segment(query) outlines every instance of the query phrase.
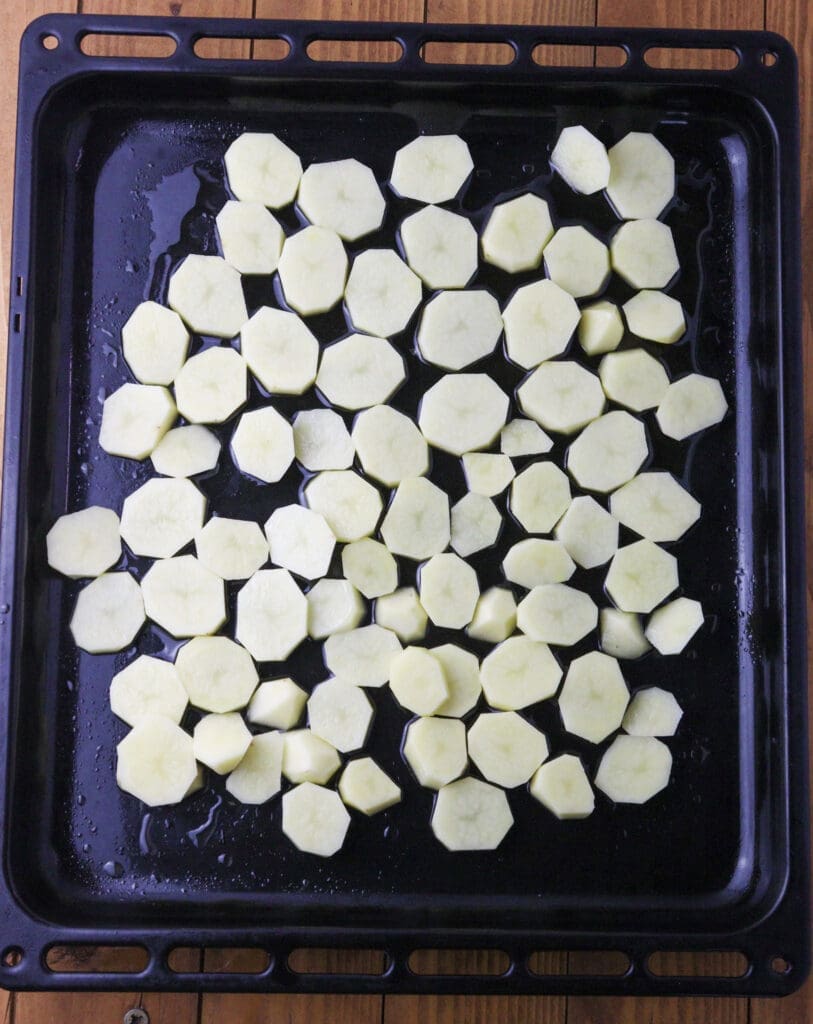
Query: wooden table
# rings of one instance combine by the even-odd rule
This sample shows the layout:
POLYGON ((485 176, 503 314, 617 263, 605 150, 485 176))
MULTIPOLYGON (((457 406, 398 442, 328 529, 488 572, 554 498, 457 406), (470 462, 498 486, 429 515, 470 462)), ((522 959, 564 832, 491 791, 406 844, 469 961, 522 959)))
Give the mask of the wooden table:
MULTIPOLYGON (((4 0, 0 17, 3 58, 0 74, 0 108, 6 112, 0 133, 3 155, 0 165, 0 291, 4 314, 10 239, 17 43, 24 26, 38 15, 54 11, 95 13, 323 19, 333 18, 443 22, 508 23, 768 29, 785 34, 796 47, 801 62, 803 165, 804 266, 813 265, 813 141, 810 137, 813 112, 813 4, 807 0, 366 0, 47 0, 4 0)), ((85 1024, 117 1024, 130 1007, 143 1006, 154 1024, 277 1024, 320 1024, 342 1020, 355 1024, 553 1024, 673 1024, 811 1024, 813 1020, 813 980, 786 1000, 734 999, 625 999, 577 997, 252 996, 124 993, 114 994, 11 994, 0 991, 0 1018, 13 1024, 85 1024)), ((806 379, 813 373, 813 294, 808 288, 804 310, 806 379)), ((223 56, 250 56, 249 41, 220 44, 223 56)), ((813 472, 808 465, 807 489, 809 516, 813 507, 813 472)), ((223 954, 208 953, 205 966, 215 970, 223 954)), ((813 426, 813 405, 807 405, 807 434, 813 426)), ((4 378, 4 350, 0 359, 0 387, 4 378)))

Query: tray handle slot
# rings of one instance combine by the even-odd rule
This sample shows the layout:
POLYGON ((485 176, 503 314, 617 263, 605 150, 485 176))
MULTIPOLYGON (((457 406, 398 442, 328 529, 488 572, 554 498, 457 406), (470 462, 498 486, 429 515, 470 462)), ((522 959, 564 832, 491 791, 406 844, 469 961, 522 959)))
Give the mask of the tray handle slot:
POLYGON ((107 974, 139 974, 145 970, 150 960, 149 953, 145 947, 137 945, 104 946, 100 945, 57 944, 49 946, 45 952, 44 960, 47 970, 56 974, 90 973, 107 974))
POLYGON ((531 50, 531 58, 534 64, 543 67, 560 67, 589 68, 596 66, 611 68, 622 68, 629 62, 629 51, 622 45, 581 45, 540 42, 531 50))
POLYGON ((170 950, 166 958, 167 968, 176 975, 227 974, 262 975, 268 973, 273 965, 271 954, 267 950, 257 947, 222 947, 214 948, 182 947, 178 946, 170 950))
POLYGON ((404 48, 401 42, 395 38, 371 40, 367 39, 337 39, 325 36, 310 41, 306 47, 307 58, 317 62, 393 63, 403 60, 404 48))
POLYGON ((738 67, 741 57, 737 49, 730 47, 691 47, 654 45, 643 50, 643 58, 648 67, 655 69, 705 70, 732 71, 738 67))
POLYGON ((99 57, 168 59, 175 54, 178 44, 174 37, 166 33, 143 33, 90 31, 79 35, 79 47, 84 56, 99 57))
POLYGON ((743 953, 735 950, 687 951, 658 950, 650 954, 646 960, 646 970, 657 977, 726 978, 743 978, 751 971, 748 957, 743 953))
POLYGON ((512 960, 507 952, 497 949, 464 949, 426 948, 413 950, 407 960, 408 969, 413 974, 423 976, 464 976, 499 977, 507 975, 512 966, 512 960))
POLYGON ((287 969, 296 974, 300 974, 380 976, 388 972, 390 964, 390 958, 384 950, 345 948, 339 949, 316 947, 299 947, 292 950, 287 957, 287 969))
POLYGON ((508 42, 488 42, 474 41, 462 42, 433 40, 423 44, 420 49, 420 57, 426 64, 442 64, 504 66, 514 63, 517 56, 517 49, 508 42))
POLYGON ((619 950, 588 950, 577 949, 558 952, 546 950, 533 952, 527 961, 528 971, 533 975, 543 977, 557 977, 561 976, 602 978, 607 977, 621 978, 626 976, 632 972, 632 960, 628 954, 619 950))

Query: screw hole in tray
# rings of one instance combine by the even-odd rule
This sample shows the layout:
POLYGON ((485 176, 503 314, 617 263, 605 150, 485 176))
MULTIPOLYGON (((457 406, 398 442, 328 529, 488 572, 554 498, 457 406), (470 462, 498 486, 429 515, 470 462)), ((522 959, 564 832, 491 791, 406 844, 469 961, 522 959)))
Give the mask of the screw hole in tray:
POLYGON ((43 49, 50 51, 56 50, 60 46, 60 41, 58 37, 50 33, 41 36, 40 43, 43 49))
POLYGON ((289 55, 291 48, 289 43, 282 37, 255 38, 216 36, 201 36, 194 41, 193 50, 195 56, 202 59, 229 60, 252 59, 257 60, 278 61, 283 60, 289 55))
POLYGON ((420 48, 420 57, 425 63, 435 64, 484 65, 493 66, 507 66, 514 62, 516 54, 512 46, 504 42, 464 42, 428 41, 420 48))
POLYGON ((162 34, 143 34, 88 32, 81 37, 80 50, 85 56, 102 57, 157 58, 168 58, 174 54, 178 43, 171 36, 162 34))
POLYGON ((648 66, 655 69, 706 70, 718 70, 731 71, 737 67, 740 59, 737 51, 731 48, 702 48, 656 46, 645 49, 644 60, 648 66))
POLYGON ((771 50, 765 50, 760 55, 760 62, 766 67, 770 68, 775 67, 779 59, 779 54, 771 50))
POLYGON ((771 971, 778 975, 785 976, 789 975, 793 969, 793 964, 789 959, 781 955, 776 955, 771 959, 770 964, 771 971))
POLYGON ((14 946, 10 946, 4 950, 0 959, 4 967, 9 968, 15 968, 21 964, 24 958, 24 952, 20 947, 14 946))

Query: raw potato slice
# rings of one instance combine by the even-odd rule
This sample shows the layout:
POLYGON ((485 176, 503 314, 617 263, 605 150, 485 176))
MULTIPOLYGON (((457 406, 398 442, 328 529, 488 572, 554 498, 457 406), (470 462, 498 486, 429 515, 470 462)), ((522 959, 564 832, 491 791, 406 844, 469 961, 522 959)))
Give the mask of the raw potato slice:
POLYGON ((671 736, 675 734, 683 712, 673 694, 658 687, 649 687, 636 693, 628 707, 622 723, 623 728, 629 735, 644 736, 671 736))
POLYGON ((307 637, 308 602, 287 569, 257 571, 237 594, 235 637, 257 661, 282 661, 307 637))
POLYGON ((460 370, 492 353, 504 328, 498 302, 490 293, 482 289, 464 291, 440 291, 423 308, 417 335, 417 342, 421 354, 428 362, 452 370, 460 370))
POLYGON ((168 431, 153 450, 150 457, 155 471, 161 475, 177 478, 186 478, 214 470, 217 465, 221 448, 219 439, 202 425, 188 425, 174 428, 168 431))
POLYGON ((401 653, 401 644, 395 633, 376 624, 332 634, 325 642, 323 652, 326 666, 334 675, 358 686, 378 688, 387 683, 390 678, 391 665, 395 656, 401 653))
POLYGON ((200 562, 211 571, 225 580, 237 580, 248 579, 268 561, 268 544, 262 531, 257 523, 224 517, 214 517, 209 520, 195 538, 196 553, 200 562))
POLYGON ((353 442, 342 417, 330 409, 315 409, 298 412, 293 420, 293 434, 296 459, 307 469, 313 471, 346 469, 352 465, 355 451, 353 442))
POLYGON ((513 362, 526 369, 531 369, 543 362, 564 352, 580 320, 579 308, 571 295, 552 281, 542 280, 518 288, 503 311, 506 348, 508 356, 513 362))
POLYGON ((620 727, 629 699, 628 689, 616 659, 597 651, 593 651, 573 661, 567 673, 558 701, 564 727, 568 732, 594 743, 600 742, 620 727))
POLYGON ((540 766, 531 780, 530 793, 560 820, 579 819, 587 817, 594 811, 595 801, 593 791, 581 762, 577 756, 564 754, 540 766))
POLYGON ((311 580, 326 576, 332 559, 335 545, 334 534, 321 514, 303 506, 293 504, 275 509, 264 526, 272 563, 311 580))
POLYGON ((508 638, 516 629, 516 602, 512 593, 504 588, 493 587, 483 593, 478 601, 474 615, 467 631, 472 638, 496 644, 508 638))
POLYGON ((560 433, 571 434, 581 429, 601 415, 605 405, 604 391, 597 376, 575 362, 567 361, 542 363, 518 388, 517 396, 522 410, 546 429, 560 433))
POLYGON ((366 598, 371 599, 392 593, 396 589, 398 582, 398 568, 395 560, 387 548, 380 542, 367 537, 343 547, 342 553, 342 572, 366 598))
POLYGON ((140 720, 117 746, 116 782, 119 788, 152 807, 179 803, 193 784, 197 772, 192 739, 186 732, 166 717, 155 715, 140 720))
POLYGON ((188 704, 187 694, 172 663, 147 655, 141 655, 112 677, 109 693, 111 711, 132 727, 146 715, 161 715, 179 725, 188 704))
POLYGON ((115 572, 102 574, 85 586, 79 593, 70 623, 70 629, 76 645, 91 654, 109 653, 122 650, 132 643, 145 621, 144 601, 139 585, 128 572, 115 572))
POLYGON ((450 517, 448 497, 445 492, 423 477, 406 479, 400 483, 381 525, 381 535, 386 545, 393 554, 405 556, 418 561, 444 551, 450 541, 450 517))
POLYGON ((573 500, 555 530, 555 536, 563 545, 572 559, 582 568, 590 569, 608 562, 618 548, 619 525, 616 519, 589 496, 580 496, 573 500))
POLYGON ((395 487, 407 478, 423 476, 429 468, 428 448, 425 440, 413 420, 389 406, 378 405, 361 412, 357 417, 353 427, 352 439, 364 472, 389 487, 395 487))
POLYGON ((501 451, 510 457, 520 457, 547 453, 553 446, 553 441, 541 428, 537 423, 531 420, 517 418, 511 421, 502 429, 500 437, 501 451))
POLYGON ((531 777, 548 755, 548 745, 544 735, 514 711, 502 712, 491 712, 480 714, 468 731, 467 743, 469 756, 485 779, 506 788, 513 788, 529 781, 531 777))
POLYGON ((407 266, 395 251, 388 249, 370 249, 360 253, 354 259, 345 290, 345 303, 353 325, 356 330, 369 334, 387 338, 404 330, 422 300, 422 286, 420 278, 407 266))
POLYGON ((471 223, 464 217, 433 205, 429 205, 405 219, 400 226, 401 240, 408 265, 430 289, 462 288, 467 285, 477 270, 478 253, 477 234, 471 223))
POLYGON ((609 150, 610 174, 607 190, 607 195, 621 218, 625 220, 651 218, 657 218, 672 198, 675 190, 675 174, 674 161, 670 153, 651 133, 631 132, 609 150))
POLYGON ((649 613, 678 587, 678 570, 676 558, 649 540, 642 540, 618 549, 612 560, 605 583, 606 590, 617 606, 623 611, 649 613))
POLYGON ((402 147, 396 152, 391 175, 391 186, 398 195, 430 204, 453 200, 473 170, 473 162, 467 145, 458 135, 421 136, 402 147))
POLYGON ((465 726, 461 721, 448 718, 435 718, 423 717, 411 722, 407 729, 403 752, 405 758, 420 784, 425 787, 438 790, 463 774, 468 764, 465 726))
POLYGON ((192 541, 203 526, 206 509, 206 497, 187 479, 166 479, 152 478, 124 499, 122 510, 120 531, 122 538, 134 554, 156 558, 170 557, 192 541))
POLYGON ((241 471, 264 482, 275 482, 281 479, 289 469, 294 458, 293 432, 289 423, 271 405, 242 414, 231 440, 232 455, 236 464, 241 471))
POLYGON ((663 434, 676 440, 682 440, 721 421, 724 417, 728 407, 719 380, 709 377, 693 373, 670 384, 657 410, 656 417, 663 434))
POLYGON ((631 286, 638 289, 658 289, 666 287, 679 269, 679 262, 670 227, 655 219, 641 219, 627 222, 620 227, 611 241, 610 250, 613 269, 631 286))
POLYGON ((377 624, 395 633, 402 643, 411 643, 421 639, 425 636, 428 618, 419 600, 417 590, 413 587, 405 587, 377 599, 375 605, 374 619, 377 624))
POLYGON ((248 652, 241 646, 230 639, 222 636, 196 637, 181 647, 176 658, 175 668, 193 706, 213 713, 225 713, 238 710, 248 704, 257 686, 258 676, 255 666, 248 652))
POLYGON ((448 690, 448 696, 438 708, 435 713, 440 716, 456 718, 463 717, 476 705, 482 693, 479 662, 475 655, 453 644, 445 644, 432 649, 430 653, 442 666, 448 690))
POLYGON ((350 410, 363 409, 386 402, 404 381, 406 376, 403 358, 386 339, 360 334, 354 334, 326 348, 323 352, 318 374, 316 378, 316 386, 331 403, 350 410))
POLYGON ((206 714, 196 725, 193 732, 193 749, 196 759, 219 775, 225 775, 231 772, 242 760, 251 743, 251 735, 238 712, 206 714))
POLYGON ((578 328, 578 340, 584 352, 589 355, 596 355, 615 350, 622 340, 624 329, 622 318, 617 306, 611 302, 603 300, 582 308, 578 328))
POLYGON ((395 698, 401 706, 415 714, 426 716, 433 715, 450 694, 442 663, 424 648, 410 646, 399 652, 393 658, 390 665, 390 688, 395 698))
POLYGON ((187 790, 185 796, 188 797, 200 791, 204 788, 206 777, 205 770, 202 765, 198 765, 195 777, 189 788, 187 790))
POLYGON ((284 241, 284 233, 278 222, 261 203, 228 200, 215 219, 224 259, 239 272, 246 275, 271 274, 276 270, 284 241))
POLYGON ((341 849, 350 823, 350 817, 337 792, 306 782, 283 794, 282 800, 282 831, 300 851, 324 857, 332 856, 341 849))
POLYGON ((231 773, 226 780, 225 787, 230 794, 243 804, 259 805, 266 802, 278 793, 281 787, 281 771, 284 743, 284 736, 278 732, 269 732, 253 736, 248 749, 238 766, 231 773))
POLYGON ((401 801, 401 790, 379 766, 369 756, 351 761, 347 764, 339 781, 338 791, 345 804, 369 816, 383 811, 401 801))
POLYGON ((305 170, 299 185, 297 204, 311 223, 335 232, 346 241, 353 241, 381 227, 385 209, 385 201, 371 169, 353 158, 312 164, 305 170))
POLYGON ((319 737, 308 729, 301 729, 284 734, 282 773, 291 783, 316 783, 320 785, 327 783, 341 766, 341 760, 336 750, 331 744, 319 737))
POLYGON ((556 540, 545 540, 534 538, 527 538, 513 545, 506 554, 502 564, 503 572, 507 580, 529 589, 544 584, 560 583, 569 579, 575 571, 575 565, 563 544, 556 540))
POLYGON ((649 454, 644 424, 625 411, 611 411, 588 425, 568 449, 567 467, 570 474, 582 488, 605 493, 616 489, 634 477, 649 454))
POLYGON ((321 579, 307 592, 308 610, 308 634, 315 639, 323 639, 334 633, 352 629, 358 626, 365 613, 365 603, 354 587, 347 580, 321 579))
POLYGON ((595 628, 598 620, 598 609, 590 597, 581 591, 560 583, 536 585, 518 605, 517 624, 520 630, 536 641, 563 646, 575 644, 595 628))
POLYGON ((99 446, 109 454, 140 460, 148 457, 171 426, 177 414, 175 403, 166 387, 126 383, 104 400, 99 439, 99 446))
POLYGON ((562 676, 562 670, 547 645, 523 636, 508 638, 492 650, 483 661, 481 667, 481 682, 486 701, 491 707, 501 710, 518 710, 553 696, 557 689, 562 676))
POLYGON ((610 506, 613 516, 627 527, 647 539, 657 542, 677 541, 700 518, 701 506, 668 472, 646 472, 635 477, 611 495, 610 506))
POLYGON ((637 659, 650 649, 650 645, 645 638, 639 615, 631 612, 626 612, 613 608, 605 608, 600 611, 600 643, 603 651, 616 658, 637 659))
POLYGON ((430 619, 436 626, 455 629, 463 628, 470 623, 480 594, 476 571, 455 553, 444 553, 432 556, 421 568, 419 579, 420 600, 430 619))
POLYGON ((120 520, 114 511, 98 506, 91 506, 79 511, 60 516, 48 532, 46 539, 48 565, 61 574, 74 579, 99 576, 116 563, 121 556, 120 520))
POLYGON ((616 803, 643 804, 665 788, 669 781, 672 764, 672 756, 667 746, 656 738, 619 735, 604 754, 595 777, 595 785, 616 803))
POLYGON ((316 378, 319 353, 319 346, 315 337, 299 316, 292 312, 262 306, 242 328, 240 336, 241 352, 249 369, 265 389, 273 394, 301 394, 311 386, 316 378))
POLYGON ((497 848, 514 822, 504 791, 487 783, 468 777, 445 786, 438 792, 430 824, 436 837, 449 851, 476 850, 491 850, 497 848))
POLYGON ((137 306, 122 328, 122 349, 124 357, 133 374, 140 383, 151 385, 170 385, 186 359, 189 345, 189 334, 177 313, 152 301, 145 301, 137 306))
POLYGON ((488 453, 468 453, 463 455, 462 462, 468 488, 471 492, 488 497, 492 497, 504 491, 514 477, 515 473, 513 465, 507 455, 488 453))
POLYGON ((239 200, 262 203, 266 207, 277 209, 293 201, 302 175, 302 167, 299 157, 273 133, 243 133, 229 145, 224 158, 230 189, 239 200))
POLYGON ((625 303, 623 307, 629 330, 639 337, 662 344, 671 344, 677 341, 684 335, 686 328, 685 318, 681 304, 675 299, 659 291, 645 290, 639 292, 625 303))
POLYGON ((343 753, 357 750, 365 744, 373 716, 373 708, 364 691, 358 686, 333 678, 316 685, 307 703, 309 727, 313 733, 326 741, 343 753))
POLYGON ((650 618, 645 632, 646 638, 662 655, 680 654, 704 622, 702 605, 698 601, 681 597, 657 609, 650 618))
POLYGON ((451 546, 457 554, 464 558, 496 543, 502 526, 502 517, 493 501, 485 496, 469 492, 451 508, 451 546))
POLYGON ((221 423, 227 421, 247 400, 247 380, 246 365, 241 355, 231 348, 214 347, 205 350, 190 358, 177 374, 174 387, 178 411, 184 418, 193 423, 221 423))
POLYGON ((459 373, 446 375, 424 393, 420 407, 418 424, 427 441, 433 446, 459 456, 467 452, 490 446, 505 423, 510 403, 508 397, 487 374, 459 373))
POLYGON ((536 195, 526 194, 495 206, 488 219, 481 238, 483 260, 511 273, 534 269, 541 263, 543 249, 552 236, 553 228, 547 202, 536 195))
POLYGON ((606 148, 594 135, 581 125, 573 125, 562 130, 550 158, 551 166, 574 191, 581 194, 593 194, 607 187, 610 176, 610 164, 606 148))
POLYGON ((209 256, 192 254, 186 256, 181 264, 173 272, 170 278, 167 294, 168 305, 175 310, 190 328, 198 334, 223 338, 231 338, 237 335, 248 318, 247 310, 239 272, 219 256, 209 256))
POLYGON ((273 729, 286 730, 294 728, 300 721, 309 695, 289 677, 285 677, 261 683, 255 692, 248 706, 246 716, 250 723, 273 729))
POLYGON ((350 470, 322 471, 309 482, 303 493, 309 507, 323 516, 338 541, 345 543, 358 540, 373 533, 380 517, 383 505, 379 492, 358 474, 350 470))
POLYGON ((512 484, 510 498, 510 510, 521 525, 530 533, 549 533, 571 503, 571 492, 568 478, 553 462, 541 461, 530 466, 517 475, 512 484))
POLYGON ((142 578, 142 592, 147 617, 177 638, 193 637, 214 633, 226 621, 226 611, 223 581, 190 554, 156 561, 142 578))
POLYGON ((610 272, 610 262, 608 248, 581 225, 561 227, 544 249, 544 260, 548 277, 557 285, 576 298, 594 295, 602 289, 610 272))
POLYGON ((348 267, 347 255, 339 235, 325 227, 308 226, 286 240, 278 266, 278 273, 286 303, 304 317, 325 312, 334 307, 343 296, 348 267))
POLYGON ((669 378, 662 364, 642 349, 631 349, 621 352, 613 352, 604 357, 599 366, 599 376, 607 397, 616 403, 638 412, 655 407, 661 402, 669 385, 669 378))

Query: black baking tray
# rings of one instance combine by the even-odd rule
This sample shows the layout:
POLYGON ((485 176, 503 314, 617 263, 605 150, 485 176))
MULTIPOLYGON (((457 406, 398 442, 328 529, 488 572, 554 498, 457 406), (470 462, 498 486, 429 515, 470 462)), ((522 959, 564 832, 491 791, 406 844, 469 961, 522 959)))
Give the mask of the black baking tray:
MULTIPOLYGON (((21 49, 0 576, 0 758, 7 768, 0 796, 4 867, 0 881, 0 983, 6 988, 76 988, 400 992, 404 991, 784 994, 800 985, 809 967, 809 926, 797 67, 790 44, 767 33, 132 19, 49 15, 28 26, 21 49), (689 655, 656 666, 686 710, 674 741, 675 782, 645 809, 614 806, 600 796, 596 813, 584 822, 558 823, 524 797, 511 798, 517 824, 496 854, 449 855, 427 833, 431 794, 410 785, 395 742, 404 718, 379 694, 372 754, 409 787, 404 804, 369 821, 354 821, 344 851, 327 861, 300 855, 280 835, 278 802, 257 810, 235 806, 215 781, 178 808, 150 813, 114 786, 115 745, 125 730, 106 707, 109 676, 134 653, 93 658, 74 650, 66 625, 79 585, 48 572, 43 539, 55 516, 88 503, 119 507, 151 467, 102 456, 96 442, 102 399, 127 378, 117 335, 131 308, 145 297, 163 298, 170 268, 188 251, 216 251, 212 216, 226 197, 221 154, 243 129, 276 130, 308 161, 355 155, 385 183, 394 150, 419 132, 461 132, 473 151, 476 171, 459 204, 480 226, 493 200, 529 189, 550 197, 561 222, 583 215, 603 233, 615 222, 601 196, 577 200, 549 171, 548 154, 560 128, 582 122, 610 144, 630 130, 655 130, 677 158, 678 198, 667 213, 684 267, 673 291, 689 311, 689 339, 662 355, 674 375, 693 368, 720 377, 732 411, 719 427, 687 445, 672 444, 645 418, 659 464, 675 471, 704 505, 702 520, 678 546, 686 591, 702 599, 708 620, 689 655), (68 944, 141 945, 149 955, 141 974, 62 972, 45 964, 49 947, 68 944), (167 956, 176 947, 258 946, 272 955, 261 974, 174 974, 167 956), (418 975, 406 963, 412 949, 502 948, 511 966, 497 977, 418 975), (288 952, 300 946, 377 948, 387 954, 383 975, 299 974, 287 964, 288 952), (651 972, 647 958, 656 950, 737 950, 748 959, 743 977, 662 977, 651 972), (622 950, 631 964, 621 977, 539 975, 530 970, 529 955, 544 950, 622 950), (165 59, 86 56, 79 44, 91 32, 158 33, 176 41, 175 54, 165 59), (393 64, 314 62, 305 49, 319 39, 398 39, 404 56, 393 64), (423 62, 421 47, 429 41, 509 42, 516 59, 508 66, 451 66, 423 62), (732 48, 739 64, 731 71, 655 70, 643 58, 652 46, 732 48), (283 60, 215 60, 196 57, 193 44, 203 36, 284 39, 291 50, 283 60), (624 67, 548 67, 534 63, 538 43, 619 46, 628 54, 624 67)), ((227 457, 201 485, 221 513, 265 517, 302 485, 295 468, 273 489, 239 479, 227 457)), ((439 372, 412 360, 410 380, 395 402, 410 413, 439 372)), ((290 669, 309 685, 322 676, 317 652, 295 654, 290 669)), ((395 223, 411 205, 397 201, 382 231, 361 244, 391 244, 395 223)), ((504 300, 516 283, 492 268, 477 279, 504 300)), ((336 312, 313 321, 322 341, 341 336, 345 320, 336 312)), ((138 650, 173 652, 169 638, 148 627, 137 641, 138 650)), ((438 455, 431 471, 462 492, 460 468, 438 455)), ((652 680, 652 661, 624 665, 632 688, 652 680)), ((483 586, 497 581, 499 560, 491 552, 476 562, 483 586)), ((249 307, 277 300, 267 283, 247 286, 249 307)), ((520 376, 501 360, 500 383, 515 388, 520 376)), ((574 740, 571 747, 595 767, 596 749, 574 740)), ((582 574, 582 585, 600 594, 601 571, 582 574)), ((535 712, 543 729, 556 709, 535 712)), ((409 349, 414 324, 397 342, 409 349)))

